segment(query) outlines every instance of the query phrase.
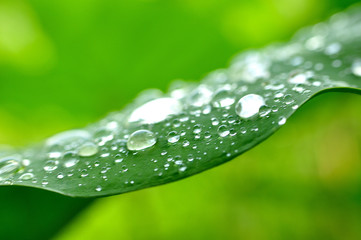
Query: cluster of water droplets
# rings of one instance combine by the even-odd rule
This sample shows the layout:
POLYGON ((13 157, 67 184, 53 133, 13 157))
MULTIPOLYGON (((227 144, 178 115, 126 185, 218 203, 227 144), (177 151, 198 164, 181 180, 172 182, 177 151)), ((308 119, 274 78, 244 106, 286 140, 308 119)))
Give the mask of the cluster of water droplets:
POLYGON ((335 87, 354 87, 357 81, 361 82, 361 57, 357 51, 353 52, 344 48, 351 46, 349 42, 361 40, 361 28, 360 17, 351 17, 342 14, 333 16, 329 24, 323 23, 303 31, 290 44, 269 47, 261 51, 252 51, 244 53, 235 58, 228 69, 222 69, 211 73, 200 83, 177 81, 172 84, 167 95, 155 89, 144 92, 130 105, 120 112, 110 114, 103 120, 84 129, 64 132, 47 139, 42 146, 28 149, 18 154, 7 150, 0 160, 0 181, 4 184, 17 184, 41 186, 62 192, 101 192, 112 193, 134 189, 138 186, 150 186, 162 183, 163 179, 173 180, 199 172, 230 159, 266 138, 280 126, 285 124, 289 116, 302 104, 314 94, 325 89, 335 87))

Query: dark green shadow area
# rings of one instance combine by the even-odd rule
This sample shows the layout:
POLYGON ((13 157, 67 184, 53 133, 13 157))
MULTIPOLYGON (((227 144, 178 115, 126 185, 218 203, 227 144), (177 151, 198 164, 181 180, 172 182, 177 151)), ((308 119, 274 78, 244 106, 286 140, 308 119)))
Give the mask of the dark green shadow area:
POLYGON ((1 235, 0 239, 9 240, 15 240, 19 239, 26 240, 33 240, 50 239, 64 226, 75 216, 93 200, 89 199, 77 199, 63 196, 56 193, 45 191, 39 189, 14 186, 0 188, 0 203, 1 207, 0 222, 0 226, 7 226, 1 228, 1 235))

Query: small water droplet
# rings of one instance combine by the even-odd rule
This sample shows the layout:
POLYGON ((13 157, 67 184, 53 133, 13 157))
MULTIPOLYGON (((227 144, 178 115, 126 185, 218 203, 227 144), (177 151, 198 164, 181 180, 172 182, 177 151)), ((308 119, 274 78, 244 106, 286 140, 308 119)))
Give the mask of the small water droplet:
POLYGON ((225 137, 229 135, 230 132, 228 128, 226 127, 228 126, 222 125, 218 128, 218 133, 221 137, 225 137))
POLYGON ((151 124, 163 121, 171 115, 175 115, 181 113, 183 109, 182 104, 178 100, 173 98, 166 97, 164 98, 159 98, 148 102, 134 110, 129 117, 128 122, 139 122, 147 124, 151 124))
POLYGON ((219 124, 219 123, 218 119, 214 118, 212 118, 211 121, 212 121, 212 125, 215 126, 219 124))
POLYGON ((324 37, 322 36, 316 35, 318 36, 314 36, 310 38, 306 41, 305 45, 307 49, 312 51, 321 49, 324 45, 324 37))
POLYGON ((70 130, 55 135, 47 140, 46 143, 49 147, 59 145, 64 145, 79 142, 81 142, 90 138, 91 137, 90 133, 84 130, 70 130))
POLYGON ((243 81, 247 82, 252 83, 259 79, 266 78, 270 76, 269 68, 271 64, 270 60, 262 54, 257 52, 249 52, 240 56, 234 62, 230 68, 231 78, 235 81, 243 81))
POLYGON ((341 44, 336 42, 334 43, 332 43, 325 48, 325 54, 328 55, 334 55, 338 53, 339 53, 339 52, 341 49, 341 44))
POLYGON ((285 124, 287 120, 285 117, 280 117, 279 122, 278 120, 278 125, 280 125, 280 126, 285 124))
POLYGON ((184 141, 182 146, 185 147, 189 146, 190 144, 190 142, 186 140, 184 141))
POLYGON ((361 59, 357 59, 353 62, 351 70, 354 75, 360 77, 361 77, 361 59))
POLYGON ((262 106, 260 109, 259 114, 261 117, 265 117, 268 116, 271 111, 271 108, 267 106, 262 106))
POLYGON ((185 166, 180 168, 179 167, 179 172, 183 172, 186 171, 187 167, 185 166))
POLYGON ((58 165, 58 161, 52 160, 50 160, 46 162, 44 167, 43 168, 45 171, 50 172, 55 170, 56 168, 57 170, 58 165))
POLYGON ((189 97, 188 100, 189 104, 196 107, 200 107, 207 104, 211 101, 213 94, 212 90, 208 87, 204 85, 199 85, 198 87, 191 92, 189 97))
POLYGON ((296 74, 290 77, 288 81, 292 84, 303 84, 307 83, 307 78, 306 74, 302 73, 298 73, 300 74, 296 74))
POLYGON ((179 141, 180 137, 180 136, 177 132, 173 131, 171 131, 168 135, 168 142, 171 143, 175 143, 179 141))
POLYGON ((61 173, 60 172, 57 176, 58 179, 63 179, 64 177, 65 176, 61 173))
POLYGON ((75 166, 79 161, 79 160, 75 158, 72 158, 64 162, 64 166, 67 168, 69 168, 75 166))
POLYGON ((32 173, 26 173, 22 174, 19 178, 19 180, 24 181, 30 180, 34 178, 34 174, 32 173))
POLYGON ((213 98, 212 101, 213 106, 217 108, 223 108, 231 106, 235 101, 235 100, 231 95, 230 91, 222 89, 223 90, 218 91, 213 98))
POLYGON ((200 134, 202 130, 201 125, 198 124, 194 126, 193 129, 193 133, 196 134, 200 134))

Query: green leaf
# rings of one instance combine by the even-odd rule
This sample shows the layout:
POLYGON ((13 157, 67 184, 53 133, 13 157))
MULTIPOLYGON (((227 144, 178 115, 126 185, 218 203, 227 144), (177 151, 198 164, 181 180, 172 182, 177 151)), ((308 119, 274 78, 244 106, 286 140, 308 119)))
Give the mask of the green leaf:
POLYGON ((283 125, 296 110, 314 96, 329 91, 344 91, 360 93, 361 85, 361 7, 354 7, 344 13, 336 14, 326 23, 321 23, 301 31, 287 44, 273 45, 259 51, 249 51, 241 54, 234 59, 228 69, 218 70, 210 74, 200 83, 190 83, 179 81, 172 84, 168 93, 164 94, 157 90, 148 90, 143 93, 131 104, 122 111, 113 113, 99 122, 80 130, 74 130, 58 134, 38 145, 19 151, 11 149, 4 149, 0 163, 0 185, 21 185, 41 188, 71 196, 91 197, 118 194, 175 181, 196 174, 232 159, 263 141, 283 125))

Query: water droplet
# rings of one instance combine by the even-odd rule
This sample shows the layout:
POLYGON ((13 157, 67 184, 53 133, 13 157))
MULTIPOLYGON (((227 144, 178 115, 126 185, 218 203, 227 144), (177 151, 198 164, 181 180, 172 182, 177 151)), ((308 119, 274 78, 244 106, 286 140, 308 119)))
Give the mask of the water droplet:
POLYGON ((324 37, 320 36, 315 36, 310 38, 306 41, 305 46, 307 49, 312 51, 321 49, 324 45, 324 37))
POLYGON ((159 98, 146 103, 133 111, 129 117, 128 122, 139 122, 147 124, 151 124, 163 121, 171 115, 175 115, 181 113, 183 109, 181 103, 177 100, 173 98, 166 97, 164 98, 159 98))
POLYGON ((361 59, 358 59, 353 62, 351 70, 354 75, 360 77, 361 77, 361 59))
POLYGON ((77 142, 81 142, 90 138, 91 137, 90 133, 84 130, 70 130, 54 135, 55 136, 49 138, 46 142, 47 145, 50 146, 59 145, 63 145, 72 143, 77 142))
POLYGON ((100 186, 98 186, 94 189, 98 192, 102 191, 102 187, 100 186))
POLYGON ((84 144, 78 148, 78 155, 82 157, 89 157, 95 155, 98 151, 98 146, 93 143, 89 142, 84 144))
POLYGON ((12 157, 5 157, 7 158, 2 158, 0 161, 0 180, 4 180, 10 177, 21 169, 22 165, 21 167, 20 161, 16 158, 12 157))
POLYGON ((249 52, 244 55, 240 55, 235 61, 230 68, 231 78, 235 81, 243 81, 247 82, 252 83, 259 79, 266 78, 270 76, 269 68, 271 64, 269 59, 260 53, 256 52, 249 52))
POLYGON ((190 144, 190 142, 186 140, 184 141, 182 146, 185 147, 189 146, 190 144))
POLYGON ((65 161, 64 165, 67 169, 68 168, 75 166, 79 161, 79 160, 75 158, 71 158, 73 159, 70 159, 66 161, 65 161))
POLYGON ((185 166, 180 168, 179 167, 179 172, 183 172, 186 171, 187 167, 185 166))
POLYGON ((58 179, 63 179, 64 177, 65 176, 61 173, 60 172, 57 176, 58 179))
POLYGON ((25 166, 25 167, 30 165, 31 161, 28 159, 23 159, 22 161, 22 165, 25 166))
POLYGON ((235 109, 236 109, 237 116, 238 115, 242 118, 249 118, 257 114, 258 114, 260 107, 264 106, 265 104, 264 98, 262 96, 255 94, 248 94, 240 99, 236 105, 235 109))
POLYGON ((303 84, 307 83, 307 78, 306 74, 300 73, 295 75, 294 75, 290 77, 288 81, 290 82, 288 83, 295 84, 303 84))
POLYGON ((211 121, 212 121, 212 125, 215 126, 219 124, 219 123, 218 119, 214 118, 212 118, 211 121))
POLYGON ((260 108, 259 115, 262 117, 268 116, 271 111, 271 108, 267 106, 263 106, 260 108))
POLYGON ((218 133, 221 137, 225 137, 229 135, 230 132, 228 128, 226 127, 228 126, 222 125, 218 128, 218 133))
POLYGON ((199 85, 198 87, 191 92, 189 97, 188 100, 189 104, 196 107, 200 107, 207 104, 211 101, 213 94, 212 90, 208 87, 204 85, 199 85))
POLYGON ((278 125, 280 125, 280 126, 285 124, 287 120, 285 117, 280 117, 279 122, 278 120, 278 125))
POLYGON ((150 132, 152 131, 141 129, 143 130, 138 130, 134 132, 130 135, 128 140, 127 143, 127 148, 130 150, 134 151, 138 150, 142 150, 146 148, 148 148, 152 146, 156 143, 156 138, 153 132, 150 132))
POLYGON ((336 42, 334 43, 333 43, 327 46, 325 50, 325 54, 328 55, 334 55, 338 53, 339 53, 339 52, 341 49, 341 44, 336 42))
POLYGON ((276 93, 274 97, 277 99, 278 98, 280 98, 284 96, 284 94, 282 93, 276 93))
POLYGON ((194 126, 193 129, 193 133, 196 134, 200 134, 202 130, 201 125, 198 124, 194 126))
POLYGON ((215 95, 212 100, 213 106, 217 108, 222 108, 231 106, 235 101, 236 100, 232 97, 229 96, 231 95, 230 91, 226 90, 223 89, 223 90, 218 91, 215 95))
POLYGON ((342 65, 342 61, 337 59, 332 62, 332 66, 336 68, 340 67, 342 65))
POLYGON ((294 100, 290 94, 288 94, 284 96, 284 101, 286 105, 288 105, 294 102, 294 100))
POLYGON ((173 131, 171 131, 168 135, 168 142, 171 143, 175 143, 179 141, 180 137, 180 136, 177 132, 173 131))
POLYGON ((19 180, 24 181, 30 180, 34 178, 34 174, 32 173, 26 173, 22 174, 19 178, 19 180))
POLYGON ((296 57, 295 57, 292 59, 291 59, 290 63, 291 61, 291 65, 296 66, 298 66, 302 64, 304 60, 302 57, 298 56, 296 57))
POLYGON ((43 168, 45 171, 50 172, 55 170, 56 168, 57 170, 58 161, 52 160, 50 160, 46 162, 44 167, 43 168))

